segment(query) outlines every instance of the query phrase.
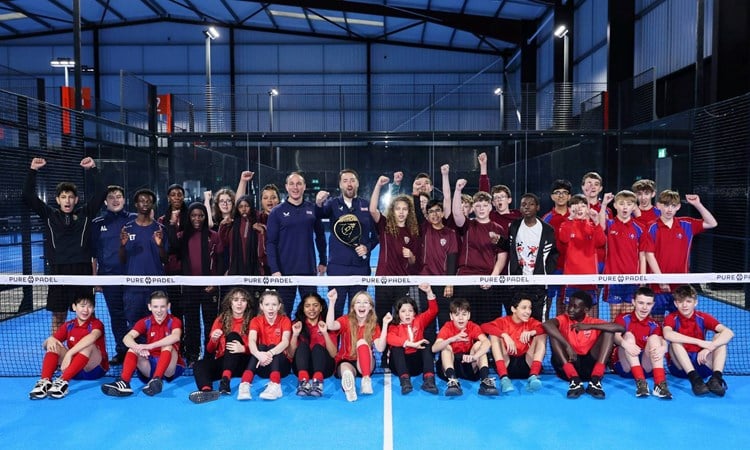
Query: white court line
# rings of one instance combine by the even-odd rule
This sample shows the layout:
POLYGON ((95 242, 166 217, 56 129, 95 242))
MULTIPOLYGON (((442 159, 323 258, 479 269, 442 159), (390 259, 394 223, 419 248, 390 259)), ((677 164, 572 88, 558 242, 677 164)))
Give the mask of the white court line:
POLYGON ((385 373, 383 377, 384 383, 384 410, 383 433, 383 450, 393 450, 393 425, 392 404, 391 373, 385 373))

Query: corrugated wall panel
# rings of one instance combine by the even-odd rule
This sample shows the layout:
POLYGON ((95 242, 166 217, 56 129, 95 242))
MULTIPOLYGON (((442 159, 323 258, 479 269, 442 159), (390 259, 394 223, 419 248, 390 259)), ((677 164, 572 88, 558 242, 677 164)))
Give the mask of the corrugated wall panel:
POLYGON ((606 46, 599 47, 606 43, 607 37, 608 10, 606 2, 591 0, 586 0, 578 5, 575 11, 576 32, 574 37, 575 49, 573 67, 573 82, 580 83, 606 82, 607 66, 606 46), (592 53, 592 48, 601 47, 592 53), (604 58, 602 63, 601 53, 604 53, 604 58))
POLYGON ((696 41, 696 13, 697 9, 695 0, 690 2, 683 0, 668 0, 669 8, 668 18, 669 22, 668 27, 662 31, 662 39, 666 38, 669 42, 668 59, 665 60, 668 64, 666 68, 667 74, 678 70, 684 67, 695 63, 696 41))

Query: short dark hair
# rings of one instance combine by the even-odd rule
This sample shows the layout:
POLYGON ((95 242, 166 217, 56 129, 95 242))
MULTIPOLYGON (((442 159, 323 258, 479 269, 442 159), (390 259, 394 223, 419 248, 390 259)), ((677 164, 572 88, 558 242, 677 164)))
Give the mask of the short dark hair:
POLYGON ((137 190, 133 196, 133 204, 137 203, 137 200, 140 195, 147 195, 151 196, 153 204, 155 205, 157 200, 156 194, 151 190, 146 188, 142 188, 142 189, 137 190))
POLYGON ((466 311, 470 313, 471 309, 470 303, 464 298, 456 298, 451 301, 449 305, 450 314, 451 313, 455 314, 462 310, 466 311))
POLYGON ((94 308, 96 304, 95 297, 91 289, 86 289, 76 293, 76 294, 72 302, 72 304, 78 305, 82 302, 86 301, 90 303, 94 308))
POLYGON ((152 292, 149 299, 149 304, 154 299, 161 298, 165 299, 169 304, 169 297, 168 295, 165 291, 161 290, 157 290, 152 292))
POLYGON ((123 187, 119 185, 109 185, 107 188, 107 194, 109 194, 115 192, 120 192, 123 196, 125 195, 125 191, 123 187))
POLYGON ((535 296, 528 292, 520 291, 522 292, 517 292, 512 298, 510 303, 510 307, 514 307, 517 308, 521 301, 526 300, 528 300, 533 303, 533 300, 535 296))
POLYGON ((357 172, 353 169, 347 168, 343 169, 339 172, 338 181, 340 182, 343 175, 348 173, 354 175, 359 181, 359 176, 357 172))
POLYGON ((72 192, 75 197, 78 197, 77 187, 74 183, 68 182, 59 182, 56 187, 56 197, 58 197, 64 192, 72 192))
POLYGON ((586 308, 589 309, 593 306, 593 300, 591 295, 587 292, 583 290, 578 290, 570 295, 570 299, 571 303, 574 298, 582 300, 586 308))
POLYGON ((650 288, 646 286, 642 286, 644 287, 640 287, 635 291, 634 296, 634 298, 640 295, 649 297, 654 298, 655 296, 655 292, 650 288))
POLYGON ((578 204, 581 204, 588 205, 588 200, 581 194, 576 194, 571 197, 569 204, 571 206, 578 204))
POLYGON ((427 204, 426 209, 429 210, 434 207, 439 207, 442 211, 443 209, 443 205, 441 200, 434 199, 430 199, 427 204))
POLYGON ((521 200, 525 199, 523 198, 528 198, 534 200, 534 201, 538 207, 540 204, 540 200, 538 196, 536 194, 532 193, 525 193, 521 196, 521 200))
POLYGON ((400 322, 398 315, 401 307, 407 304, 411 305, 416 313, 419 311, 416 301, 412 298, 407 296, 403 296, 396 301, 393 307, 394 311, 393 318, 394 325, 398 325, 400 322))
POLYGON ((551 192, 554 192, 556 190, 563 189, 568 191, 568 193, 572 193, 572 184, 569 180, 563 179, 556 179, 551 185, 551 192))
POLYGON ((675 299, 682 299, 690 297, 691 298, 697 298, 697 292, 692 286, 688 284, 689 285, 683 285, 679 286, 675 289, 673 294, 675 299))

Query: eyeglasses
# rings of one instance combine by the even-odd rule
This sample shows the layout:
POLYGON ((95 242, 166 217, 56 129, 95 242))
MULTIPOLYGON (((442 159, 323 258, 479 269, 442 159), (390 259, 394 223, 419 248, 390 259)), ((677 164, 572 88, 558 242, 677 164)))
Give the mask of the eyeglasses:
POLYGON ((232 200, 228 199, 223 199, 218 201, 219 204, 232 204, 232 200))
POLYGON ((567 191, 563 190, 556 190, 552 192, 552 195, 559 196, 564 196, 569 195, 571 194, 567 191))
POLYGON ((431 209, 426 212, 429 214, 442 214, 443 212, 443 210, 441 209, 431 209))

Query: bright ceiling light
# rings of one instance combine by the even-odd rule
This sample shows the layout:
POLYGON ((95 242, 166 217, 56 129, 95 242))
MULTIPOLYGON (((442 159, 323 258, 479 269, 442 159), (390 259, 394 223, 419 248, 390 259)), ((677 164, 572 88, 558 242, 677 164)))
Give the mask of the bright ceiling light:
POLYGON ((209 38, 212 40, 216 39, 219 37, 219 33, 215 27, 212 26, 205 30, 204 29, 204 34, 209 38))
POLYGON ((306 15, 302 13, 298 13, 286 11, 268 10, 272 15, 280 17, 292 18, 309 20, 328 21, 336 23, 372 26, 382 27, 385 24, 381 21, 358 19, 329 16, 320 16, 313 14, 306 15))
POLYGON ((561 25, 554 31, 554 35, 559 38, 561 38, 565 36, 568 32, 569 31, 565 25, 561 25))
POLYGON ((60 57, 61 58, 57 58, 50 61, 50 65, 53 67, 60 68, 71 68, 75 67, 75 62, 73 59, 60 57))

